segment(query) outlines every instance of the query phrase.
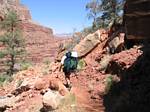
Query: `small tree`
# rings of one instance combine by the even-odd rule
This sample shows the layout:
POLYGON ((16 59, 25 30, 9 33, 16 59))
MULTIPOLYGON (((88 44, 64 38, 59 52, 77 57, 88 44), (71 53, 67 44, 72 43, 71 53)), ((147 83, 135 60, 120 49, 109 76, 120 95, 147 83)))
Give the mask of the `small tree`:
POLYGON ((20 21, 16 13, 17 12, 11 11, 9 11, 6 15, 3 21, 0 22, 0 25, 1 31, 4 31, 4 34, 0 36, 0 42, 4 47, 0 52, 0 58, 5 59, 6 59, 5 64, 6 64, 8 68, 6 72, 7 72, 8 75, 13 75, 14 71, 14 66, 17 61, 17 60, 21 59, 22 54, 24 54, 25 50, 25 44, 24 44, 25 42, 23 38, 22 39, 22 35, 20 27, 19 28, 20 21))
POLYGON ((122 15, 124 3, 125 0, 91 0, 91 2, 87 3, 86 8, 87 9, 91 12, 88 13, 88 16, 89 14, 88 19, 89 17, 94 19, 93 22, 93 27, 94 25, 93 29, 96 30, 99 28, 105 28, 107 27, 114 22, 117 23, 121 23, 122 19, 122 15))
POLYGON ((99 13, 99 0, 92 0, 92 1, 86 4, 86 10, 90 11, 89 12, 88 15, 87 13, 88 19, 93 19, 93 26, 92 24, 93 30, 96 26, 96 18, 98 17, 99 13))
POLYGON ((107 27, 110 23, 114 22, 119 23, 121 23, 122 19, 122 16, 124 15, 120 14, 123 12, 124 1, 126 0, 101 0, 102 1, 101 8, 102 12, 103 10, 103 16, 102 14, 101 19, 103 19, 107 27))

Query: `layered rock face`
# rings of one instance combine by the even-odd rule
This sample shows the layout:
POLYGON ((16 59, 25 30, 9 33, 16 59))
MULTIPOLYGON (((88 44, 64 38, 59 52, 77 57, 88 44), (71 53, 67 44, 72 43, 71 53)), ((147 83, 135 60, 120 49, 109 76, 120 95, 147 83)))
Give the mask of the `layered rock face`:
POLYGON ((28 55, 28 59, 35 63, 40 62, 46 58, 49 58, 50 60, 55 56, 57 44, 57 40, 53 38, 53 34, 51 29, 47 28, 37 24, 33 23, 34 22, 23 21, 21 26, 23 30, 25 39, 26 41, 26 46, 28 47, 26 47, 28 55))
POLYGON ((124 18, 126 30, 128 40, 129 39, 148 39, 150 34, 149 30, 150 20, 150 0, 126 0, 125 9, 124 8, 125 13, 124 18))
POLYGON ((28 59, 34 62, 41 62, 43 59, 48 58, 51 60, 54 56, 56 52, 57 39, 54 39, 53 37, 53 33, 52 29, 42 26, 39 24, 33 21, 32 20, 29 9, 25 6, 20 3, 20 0, 0 0, 0 17, 1 21, 4 17, 4 15, 9 11, 7 10, 12 10, 12 9, 16 11, 21 21, 21 27, 23 31, 23 34, 25 38, 27 47, 26 47, 28 55, 28 59))
POLYGON ((18 0, 0 0, 0 4, 1 8, 0 6, 0 12, 1 16, 7 13, 8 10, 12 10, 12 9, 16 11, 17 11, 18 14, 21 20, 31 20, 31 17, 29 9, 25 6, 19 3, 21 2, 18 0))

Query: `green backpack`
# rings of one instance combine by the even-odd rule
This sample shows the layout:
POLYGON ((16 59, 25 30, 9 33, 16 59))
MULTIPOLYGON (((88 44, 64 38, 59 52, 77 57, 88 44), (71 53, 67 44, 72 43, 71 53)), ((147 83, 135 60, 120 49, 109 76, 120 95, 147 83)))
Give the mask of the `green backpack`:
MULTIPOLYGON (((68 73, 73 71, 77 69, 78 62, 76 57, 72 57, 71 54, 66 54, 66 59, 64 60, 64 64, 63 71, 68 73)), ((68 53, 70 53, 69 51, 68 53)))

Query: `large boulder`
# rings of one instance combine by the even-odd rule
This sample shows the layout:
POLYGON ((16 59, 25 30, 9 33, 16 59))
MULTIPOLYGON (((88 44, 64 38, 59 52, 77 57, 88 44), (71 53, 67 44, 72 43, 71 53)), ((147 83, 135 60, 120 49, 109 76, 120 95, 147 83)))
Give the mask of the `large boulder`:
POLYGON ((81 39, 81 42, 75 46, 76 47, 72 50, 77 51, 79 57, 85 56, 86 55, 99 44, 99 43, 104 41, 107 37, 108 36, 103 34, 106 34, 106 31, 102 29, 95 32, 95 33, 87 35, 82 41, 81 39))
POLYGON ((16 97, 10 97, 12 98, 0 96, 0 111, 3 112, 5 110, 7 109, 5 108, 11 108, 15 106, 15 101, 16 103, 17 99, 16 97))
POLYGON ((56 80, 50 80, 49 83, 49 88, 52 90, 59 91, 59 93, 63 96, 67 95, 69 92, 68 90, 61 81, 54 79, 56 80))
POLYGON ((57 109, 60 104, 62 99, 63 99, 63 96, 60 95, 58 91, 47 90, 49 91, 44 94, 42 100, 43 98, 43 106, 49 110, 53 110, 57 109))
POLYGON ((48 86, 47 82, 41 78, 39 78, 35 81, 34 86, 34 87, 37 91, 38 90, 46 89, 48 86))

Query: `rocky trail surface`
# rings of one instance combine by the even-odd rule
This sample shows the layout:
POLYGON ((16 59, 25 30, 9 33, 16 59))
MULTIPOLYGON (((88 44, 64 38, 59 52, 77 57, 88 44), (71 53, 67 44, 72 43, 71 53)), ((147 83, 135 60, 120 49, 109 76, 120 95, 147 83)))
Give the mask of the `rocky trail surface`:
MULTIPOLYGON (((77 51, 79 56, 85 63, 84 67, 81 67, 75 77, 74 72, 71 76, 72 87, 70 91, 64 86, 65 82, 64 76, 62 72, 58 71, 59 66, 59 62, 55 63, 54 59, 58 58, 58 62, 64 54, 66 49, 59 49, 61 43, 65 43, 73 39, 56 38, 53 34, 52 29, 43 26, 33 21, 28 8, 20 3, 20 0, 0 0, 0 21, 3 21, 4 16, 7 12, 7 8, 15 10, 19 16, 21 23, 21 27, 26 41, 27 47, 26 47, 28 55, 27 59, 37 64, 25 70, 14 74, 13 79, 8 83, 6 80, 0 88, 0 112, 149 112, 150 108, 149 106, 150 102, 150 94, 149 90, 150 86, 149 72, 150 68, 150 45, 145 45, 135 46, 128 50, 117 47, 119 46, 124 47, 124 37, 118 36, 109 41, 107 31, 103 29, 99 29, 94 33, 88 35, 80 40, 78 44, 74 46, 73 50, 77 51), (112 50, 111 46, 115 47, 114 50, 119 50, 120 53, 110 55, 107 52, 112 50), (42 63, 45 59, 51 62, 49 63, 42 63)), ((133 3, 129 0, 126 0, 125 15, 125 24, 127 31, 127 36, 136 39, 149 37, 150 33, 148 29, 149 17, 149 11, 142 8, 149 5, 149 0, 145 0, 133 3), (137 7, 141 6, 138 11, 140 13, 137 13, 137 7)), ((136 44, 134 42, 129 44, 136 44)), ((73 41, 70 45, 74 44, 73 41)))
POLYGON ((28 40, 27 45, 27 50, 33 54, 28 57, 32 62, 36 63, 36 65, 27 69, 28 70, 21 71, 16 74, 14 74, 13 79, 10 83, 4 83, 0 90, 0 111, 5 112, 50 112, 48 111, 57 112, 106 112, 110 109, 109 105, 111 105, 109 101, 106 100, 112 100, 106 97, 114 81, 115 82, 119 82, 121 77, 119 76, 124 69, 128 69, 136 60, 142 53, 139 46, 128 50, 127 50, 111 55, 106 53, 106 49, 104 46, 106 45, 108 38, 108 32, 102 29, 99 30, 92 34, 88 35, 77 44, 73 49, 78 52, 80 58, 82 57, 80 64, 82 65, 75 75, 73 72, 71 76, 72 87, 70 91, 64 86, 65 83, 64 74, 58 70, 60 62, 54 62, 54 60, 58 55, 58 60, 60 60, 63 54, 59 53, 59 47, 60 43, 65 43, 73 39, 59 38, 49 37, 49 30, 44 28, 40 26, 33 27, 33 24, 25 24, 24 27, 26 38, 28 40), (32 36, 34 36, 34 41, 30 38, 32 32, 28 31, 29 29, 36 30, 32 36), (49 63, 43 63, 43 59, 48 57, 49 63), (45 35, 43 40, 41 38, 42 35, 45 35), (38 34, 42 34, 40 37, 38 34), (113 73, 115 75, 109 75, 113 73))
MULTIPOLYGON (((64 86, 65 81, 63 73, 58 71, 58 63, 53 63, 53 62, 49 65, 38 65, 34 67, 29 68, 28 70, 22 71, 14 75, 14 79, 10 84, 6 83, 0 90, 1 97, 0 98, 0 110, 6 112, 46 112, 50 111, 59 112, 103 112, 107 110, 109 106, 109 102, 106 103, 105 95, 107 95, 106 91, 109 74, 104 73, 97 70, 98 67, 100 67, 99 64, 94 63, 94 60, 98 58, 98 54, 102 55, 97 48, 87 56, 86 61, 88 62, 93 61, 94 66, 89 64, 77 73, 77 76, 74 75, 74 72, 71 76, 72 87, 70 91, 64 86), (49 71, 45 74, 45 68, 49 71), (94 57, 96 58, 89 58, 94 57)), ((117 70, 120 64, 124 68, 128 67, 134 63, 136 59, 142 52, 138 47, 113 55, 110 62, 116 62, 118 66, 117 70), (125 59, 122 55, 126 55, 124 54, 128 54, 128 58, 125 59)), ((114 76, 113 79, 119 81, 119 79, 114 76)), ((115 66, 111 65, 113 66, 109 66, 111 69, 115 66)), ((102 46, 97 46, 100 47, 102 46)))
MULTIPOLYGON (((55 89, 63 96, 69 94, 73 94, 76 100, 72 102, 76 103, 75 107, 80 109, 84 112, 92 112, 90 111, 99 112, 103 110, 104 110, 104 108, 101 103, 101 107, 100 104, 101 102, 102 104, 102 99, 100 99, 97 95, 97 99, 95 96, 94 98, 94 88, 92 88, 92 86, 94 86, 91 81, 93 80, 91 78, 91 80, 86 78, 79 73, 78 79, 75 77, 71 77, 72 87, 70 91, 67 90, 63 84, 64 82, 65 84, 63 76, 61 76, 58 78, 55 77, 59 74, 63 75, 62 74, 62 73, 51 74, 43 76, 37 76, 37 73, 40 74, 40 71, 39 73, 33 69, 30 70, 23 73, 18 74, 18 76, 16 76, 15 81, 12 82, 8 85, 1 89, 1 96, 9 96, 8 99, 6 99, 4 98, 6 102, 6 104, 3 103, 0 108, 1 110, 3 109, 7 112, 18 112, 20 111, 25 112, 32 111, 30 112, 40 111, 40 110, 43 106, 43 94, 42 96, 41 92, 47 91, 48 88, 55 89), (11 105, 8 104, 9 97, 14 99, 10 100, 11 101, 11 105), (18 83, 22 84, 19 87, 18 83), (51 82, 54 84, 49 84, 51 82), (87 83, 89 84, 88 86, 87 88, 87 83)), ((61 107, 60 107, 55 111, 59 112, 59 108, 61 109, 61 107)), ((73 112, 73 110, 69 111, 66 111, 67 112, 73 112)), ((64 112, 65 112, 65 108, 64 110, 61 111, 64 112)), ((76 111, 79 112, 80 112, 80 110, 76 111)), ((50 102, 52 100, 51 98, 50 102)), ((70 100, 66 101, 69 102, 69 101, 70 100)), ((53 109, 55 107, 54 105, 53 109)), ((94 79, 93 82, 94 84, 94 79)))

